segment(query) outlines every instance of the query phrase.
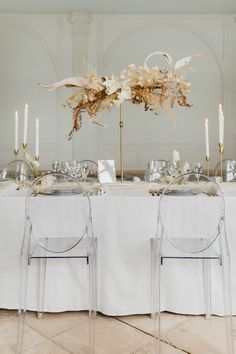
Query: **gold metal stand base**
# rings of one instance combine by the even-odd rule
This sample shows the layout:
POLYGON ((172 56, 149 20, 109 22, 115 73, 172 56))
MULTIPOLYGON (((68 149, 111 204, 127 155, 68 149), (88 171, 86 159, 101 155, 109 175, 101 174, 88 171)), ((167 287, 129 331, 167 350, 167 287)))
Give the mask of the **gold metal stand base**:
POLYGON ((120 108, 120 120, 119 124, 120 130, 120 168, 121 182, 123 182, 124 178, 124 155, 123 138, 123 130, 124 126, 123 115, 123 108, 121 103, 120 108))

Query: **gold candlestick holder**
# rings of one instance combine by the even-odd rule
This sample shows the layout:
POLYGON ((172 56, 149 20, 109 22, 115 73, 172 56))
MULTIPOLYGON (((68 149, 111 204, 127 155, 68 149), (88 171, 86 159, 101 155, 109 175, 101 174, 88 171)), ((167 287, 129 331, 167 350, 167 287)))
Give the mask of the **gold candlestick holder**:
POLYGON ((14 149, 14 154, 16 159, 17 159, 19 152, 19 150, 18 149, 14 149))
POLYGON ((223 180, 223 161, 224 145, 220 143, 219 142, 219 146, 220 162, 220 176, 223 180))
POLYGON ((121 103, 120 108, 120 120, 119 124, 120 130, 120 168, 121 182, 123 182, 124 176, 124 155, 123 138, 123 129, 124 125, 123 116, 123 108, 121 103))
POLYGON ((208 156, 204 157, 206 158, 206 163, 207 175, 209 178, 210 174, 209 166, 210 162, 210 157, 208 156))
POLYGON ((39 161, 39 155, 37 156, 35 156, 35 161, 39 161))
POLYGON ((23 158, 25 158, 27 147, 27 143, 22 143, 23 153, 23 158))

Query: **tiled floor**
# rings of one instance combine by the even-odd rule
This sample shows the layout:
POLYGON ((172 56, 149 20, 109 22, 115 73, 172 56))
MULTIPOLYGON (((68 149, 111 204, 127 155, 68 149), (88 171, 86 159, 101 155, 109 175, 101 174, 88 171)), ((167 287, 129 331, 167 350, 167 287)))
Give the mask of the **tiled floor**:
MULTIPOLYGON (((43 318, 38 320, 34 313, 27 312, 27 315, 24 348, 24 354, 88 354, 88 316, 86 312, 75 312, 55 314, 44 314, 43 318)), ((162 354, 179 354, 183 353, 200 354, 226 354, 226 348, 224 338, 224 330, 225 322, 223 318, 213 316, 211 320, 207 320, 202 316, 189 316, 164 313, 162 316, 162 354)), ((153 353, 153 322, 148 315, 143 315, 119 317, 110 317, 99 315, 96 322, 96 354, 149 354, 153 353)), ((17 315, 15 311, 0 310, 0 354, 14 354, 16 345, 17 315)), ((236 335, 236 317, 233 321, 236 335)))

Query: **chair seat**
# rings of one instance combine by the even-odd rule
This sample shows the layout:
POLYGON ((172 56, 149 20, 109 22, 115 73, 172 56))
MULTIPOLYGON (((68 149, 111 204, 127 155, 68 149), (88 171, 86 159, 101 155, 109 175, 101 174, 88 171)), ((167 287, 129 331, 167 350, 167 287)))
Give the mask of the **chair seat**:
MULTIPOLYGON (((30 256, 31 259, 38 258, 88 258, 88 253, 92 246, 92 240, 89 238, 83 238, 76 246, 71 249, 67 251, 59 252, 57 250, 67 249, 67 245, 77 244, 75 243, 79 240, 77 238, 67 237, 69 238, 63 237, 52 237, 48 238, 40 238, 39 240, 42 244, 47 245, 47 248, 51 250, 55 250, 55 252, 46 250, 40 247, 37 243, 30 256)), ((96 238, 95 241, 96 243, 96 238)))
MULTIPOLYGON (((204 238, 173 238, 170 242, 167 238, 163 238, 161 248, 161 264, 164 259, 216 259, 221 261, 221 257, 215 248, 211 246, 205 250, 200 252, 191 252, 181 251, 181 249, 185 250, 186 248, 190 250, 199 249, 204 248, 204 245, 209 243, 208 239, 204 238), (178 245, 178 248, 175 248, 174 245, 178 245), (173 239, 173 245, 171 242, 173 239)), ((161 238, 152 239, 153 245, 158 250, 160 247, 161 238)))

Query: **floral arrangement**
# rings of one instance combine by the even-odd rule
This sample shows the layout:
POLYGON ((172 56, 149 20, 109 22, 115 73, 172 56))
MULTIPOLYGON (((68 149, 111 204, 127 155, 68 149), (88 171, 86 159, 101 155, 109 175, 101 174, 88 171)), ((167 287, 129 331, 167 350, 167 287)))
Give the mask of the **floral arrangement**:
POLYGON ((73 115, 73 127, 69 135, 69 141, 72 137, 73 133, 79 130, 82 125, 83 114, 87 113, 90 122, 95 125, 104 126, 93 118, 98 114, 110 110, 115 106, 119 106, 124 100, 130 98, 130 93, 128 88, 118 81, 118 79, 113 76, 109 77, 105 77, 99 76, 93 73, 89 73, 83 78, 69 78, 58 82, 52 85, 44 87, 51 91, 63 86, 68 87, 76 87, 80 89, 78 90, 68 97, 64 104, 72 109, 73 115))
POLYGON ((121 78, 126 81, 130 88, 131 92, 131 100, 133 104, 144 104, 145 111, 150 110, 157 114, 159 113, 160 109, 164 109, 169 110, 173 108, 176 101, 181 107, 192 107, 187 101, 187 95, 190 91, 191 87, 190 83, 181 75, 178 75, 179 70, 189 63, 192 57, 183 58, 176 63, 173 69, 171 69, 172 63, 172 59, 169 54, 162 52, 153 52, 146 59, 143 66, 136 66, 133 64, 129 65, 127 69, 123 71, 121 78), (149 68, 147 64, 148 60, 155 55, 162 55, 166 60, 168 65, 163 70, 156 66, 156 67, 149 68))
POLYGON ((191 56, 178 60, 172 69, 172 59, 170 55, 164 52, 158 51, 150 54, 146 59, 143 66, 129 65, 127 69, 122 72, 120 80, 113 76, 103 77, 91 72, 87 73, 84 77, 74 77, 63 80, 51 85, 43 87, 51 91, 63 86, 78 88, 78 90, 68 97, 64 104, 72 109, 73 115, 73 126, 68 138, 71 139, 72 135, 81 128, 84 113, 86 113, 91 123, 97 125, 104 126, 93 118, 98 114, 102 113, 120 105, 125 100, 129 100, 134 104, 144 104, 145 110, 150 110, 157 114, 159 113, 160 109, 172 110, 176 101, 181 107, 192 107, 187 101, 187 95, 190 91, 191 86, 189 82, 184 79, 183 75, 179 75, 179 71, 191 61, 191 56), (156 67, 149 68, 147 64, 149 59, 155 55, 161 55, 167 60, 167 67, 163 69, 156 67))

